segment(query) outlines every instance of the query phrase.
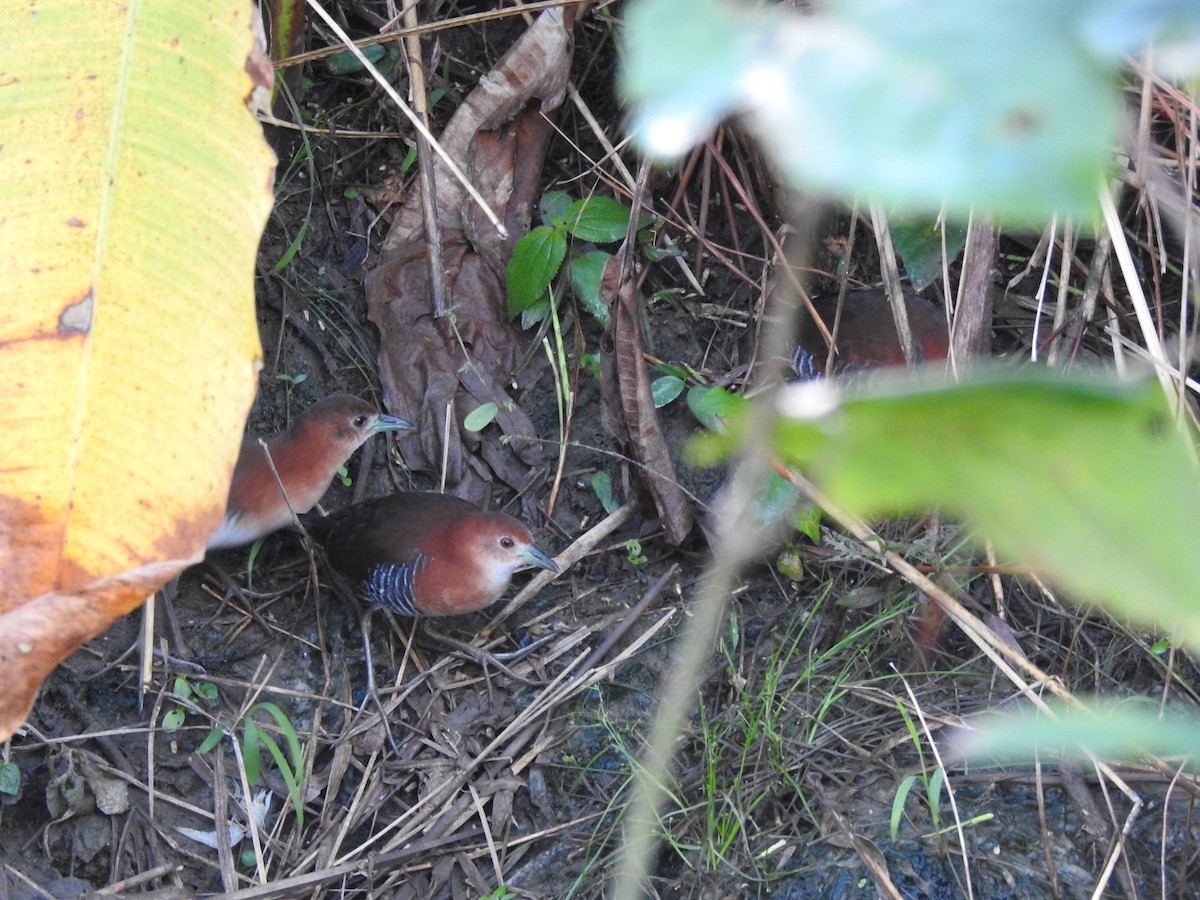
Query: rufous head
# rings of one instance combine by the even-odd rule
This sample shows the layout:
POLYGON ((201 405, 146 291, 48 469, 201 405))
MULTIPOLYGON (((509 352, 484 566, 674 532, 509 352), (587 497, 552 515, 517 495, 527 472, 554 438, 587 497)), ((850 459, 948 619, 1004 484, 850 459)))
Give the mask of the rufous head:
POLYGON ((372 435, 378 432, 411 430, 414 426, 406 420, 381 413, 372 404, 355 396, 339 394, 326 397, 305 411, 289 431, 301 445, 307 440, 313 440, 332 448, 337 447, 341 453, 342 462, 372 435))
POLYGON ((558 574, 560 568, 547 554, 535 545, 531 532, 522 522, 508 514, 477 512, 458 523, 454 530, 454 556, 472 561, 482 582, 487 584, 486 593, 497 599, 506 589, 514 573, 529 568, 542 568, 558 574))
POLYGON ((405 420, 384 414, 362 399, 347 395, 333 395, 322 400, 304 412, 285 433, 265 439, 266 453, 258 439, 249 438, 244 441, 232 478, 224 522, 209 540, 208 549, 220 549, 250 542, 292 523, 294 515, 310 511, 328 488, 337 471, 357 448, 376 432, 406 430, 414 427, 405 420))

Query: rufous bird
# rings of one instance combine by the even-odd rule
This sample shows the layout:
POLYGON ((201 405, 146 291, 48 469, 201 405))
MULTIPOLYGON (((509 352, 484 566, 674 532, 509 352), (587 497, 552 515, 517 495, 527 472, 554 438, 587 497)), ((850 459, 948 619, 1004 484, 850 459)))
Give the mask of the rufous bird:
POLYGON ((558 565, 535 544, 529 529, 515 517, 501 512, 486 512, 464 500, 444 494, 411 492, 385 496, 342 509, 319 527, 326 533, 325 544, 330 565, 350 582, 374 606, 409 616, 450 616, 480 611, 500 599, 516 571, 536 567, 559 573, 558 565))
POLYGON ((208 542, 208 550, 222 549, 252 542, 292 523, 294 516, 310 511, 329 487, 337 471, 368 438, 379 432, 408 430, 415 427, 405 420, 381 413, 370 403, 351 395, 332 395, 318 402, 299 416, 287 431, 265 440, 271 463, 257 437, 247 437, 244 441, 233 473, 224 521, 208 542))
MULTIPOLYGON (((891 306, 885 291, 880 288, 846 291, 835 339, 837 352, 833 365, 833 375, 866 369, 906 364, 891 306)), ((909 324, 917 350, 917 363, 945 360, 949 353, 949 333, 945 311, 928 300, 906 291, 904 295, 909 324)), ((814 378, 825 374, 828 346, 809 315, 802 312, 802 321, 791 363, 796 378, 814 378)), ((813 298, 814 305, 827 327, 833 332, 838 298, 833 294, 813 298)))

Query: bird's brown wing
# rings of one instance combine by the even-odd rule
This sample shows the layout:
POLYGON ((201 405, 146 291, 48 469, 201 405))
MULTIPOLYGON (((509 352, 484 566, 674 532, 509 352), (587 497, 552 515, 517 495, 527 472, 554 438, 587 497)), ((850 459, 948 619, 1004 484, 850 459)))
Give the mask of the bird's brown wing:
POLYGON ((345 508, 327 519, 320 530, 325 534, 324 541, 331 566, 348 577, 360 581, 369 577, 372 566, 382 563, 408 563, 419 551, 423 542, 450 520, 479 511, 476 506, 453 496, 430 493, 400 493, 378 498, 345 508))

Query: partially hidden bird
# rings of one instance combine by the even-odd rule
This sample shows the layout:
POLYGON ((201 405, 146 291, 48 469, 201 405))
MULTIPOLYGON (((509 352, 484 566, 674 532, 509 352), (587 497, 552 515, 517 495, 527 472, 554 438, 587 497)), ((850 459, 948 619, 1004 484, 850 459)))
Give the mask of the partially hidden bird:
POLYGON ((343 576, 374 606, 409 616, 451 616, 479 611, 499 600, 508 587, 514 573, 527 568, 542 568, 558 574, 559 566, 535 544, 529 528, 513 516, 498 512, 487 512, 462 499, 438 493, 407 492, 385 496, 347 507, 330 516, 319 528, 326 533, 324 541, 330 565, 343 576))
POLYGON ((379 432, 408 430, 415 427, 405 420, 381 413, 371 404, 357 397, 339 394, 326 397, 302 413, 287 431, 265 440, 266 453, 256 437, 247 437, 243 442, 231 482, 224 521, 208 541, 207 549, 211 551, 245 544, 285 527, 293 521, 293 511, 297 515, 310 511, 329 487, 337 471, 368 438, 379 432))
MULTIPOLYGON (((836 353, 831 374, 840 374, 887 366, 904 366, 906 363, 887 293, 879 288, 846 291, 835 338, 836 353)), ((916 346, 918 363, 943 360, 949 355, 949 333, 945 311, 928 300, 910 292, 904 292, 908 321, 916 346)), ((805 379, 825 375, 828 347, 811 317, 804 315, 791 361, 796 378, 805 379)), ((834 294, 812 298, 814 305, 827 327, 833 331, 839 298, 834 294)))

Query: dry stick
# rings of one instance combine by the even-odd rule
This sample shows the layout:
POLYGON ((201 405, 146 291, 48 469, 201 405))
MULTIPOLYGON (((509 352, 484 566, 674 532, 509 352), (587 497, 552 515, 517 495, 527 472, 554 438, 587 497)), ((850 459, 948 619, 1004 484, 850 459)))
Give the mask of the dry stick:
POLYGON ((640 634, 637 639, 611 662, 601 668, 573 675, 583 655, 569 662, 561 673, 486 746, 451 778, 424 797, 406 812, 344 856, 343 861, 359 857, 372 845, 396 831, 383 850, 387 854, 416 837, 419 832, 429 827, 430 823, 418 816, 428 814, 443 818, 443 803, 462 787, 476 770, 495 756, 498 749, 503 747, 500 758, 512 758, 529 739, 537 722, 563 703, 610 676, 617 667, 633 656, 675 618, 673 610, 640 634))
POLYGON ((981 357, 991 355, 991 329, 992 317, 991 273, 995 265, 999 233, 992 221, 977 211, 973 211, 969 220, 957 293, 954 305, 953 332, 951 339, 951 362, 954 373, 959 374, 981 357))
MULTIPOLYGON (((148 596, 142 605, 141 630, 141 658, 139 667, 138 690, 138 712, 142 711, 145 694, 153 680, 153 650, 155 626, 156 599, 157 591, 148 596)), ((168 658, 164 640, 164 660, 168 658)))
POLYGON ((787 264, 788 255, 774 232, 768 227, 759 210, 724 157, 715 151, 710 140, 706 140, 706 146, 758 226, 763 237, 770 245, 780 263, 777 269, 781 271, 788 286, 801 300, 827 345, 832 344, 833 340, 829 330, 816 311, 807 292, 801 284, 792 265, 787 264))
POLYGON ((109 885, 95 892, 95 896, 103 896, 123 894, 131 888, 140 886, 146 883, 165 876, 177 875, 183 871, 183 865, 178 863, 168 863, 150 869, 109 885))
POLYGON ((917 362, 916 344, 909 324, 902 286, 901 286, 897 260, 886 215, 882 207, 876 203, 870 203, 870 210, 872 223, 878 248, 884 282, 906 363, 911 370, 917 362))
POLYGON ((678 563, 673 563, 666 572, 652 583, 645 591, 642 598, 635 604, 582 665, 582 670, 586 671, 598 665, 615 645, 658 597, 669 581, 674 578, 680 567, 678 563))
POLYGON ((410 92, 415 114, 425 127, 418 129, 417 144, 419 168, 418 177, 428 258, 431 290, 433 295, 433 312, 436 319, 446 316, 446 283, 441 230, 437 210, 437 199, 435 183, 435 167, 427 135, 428 111, 426 83, 419 35, 414 30, 419 24, 417 17, 417 2, 406 3, 402 14, 406 27, 411 31, 402 40, 410 81, 410 92))
MULTIPOLYGON (((1052 342, 1046 357, 1047 364, 1052 367, 1056 365, 1066 319, 1066 313, 1069 296, 1070 279, 1074 261, 1075 240, 1074 223, 1070 218, 1064 222, 1062 245, 1062 253, 1059 270, 1059 285, 1052 323, 1052 342)), ((1038 331, 1041 321, 1041 305, 1043 301, 1044 286, 1048 276, 1051 257, 1048 253, 1046 265, 1043 269, 1043 280, 1039 288, 1039 306, 1038 315, 1035 321, 1033 359, 1037 361, 1037 347, 1038 331)))
MULTIPOLYGON (((1112 242, 1111 235, 1102 231, 1097 237, 1088 268, 1081 302, 1076 312, 1067 323, 1062 335, 1062 340, 1067 358, 1073 360, 1078 351, 1086 325, 1092 321, 1095 316, 1098 299, 1105 274, 1108 269, 1112 242)), ((1060 283, 1060 299, 1064 294, 1064 287, 1060 283)), ((1065 305, 1060 302, 1060 307, 1065 309, 1065 305)))
POLYGON ((225 769, 225 756, 222 747, 213 756, 212 783, 213 800, 214 836, 218 859, 218 865, 224 890, 229 891, 236 889, 238 882, 233 860, 228 797, 228 782, 225 769))
POLYGON ((1173 393, 1174 383, 1167 373, 1169 366, 1144 294, 1119 216, 1109 192, 1102 188, 1100 192, 1100 200, 1106 226, 1131 300, 1133 304, 1140 329, 1150 356, 1163 366, 1156 368, 1160 381, 1170 397, 1173 393))
MULTIPOLYGON (((507 231, 496 214, 450 156, 441 146, 408 105, 404 102, 395 89, 345 33, 317 0, 306 0, 309 4, 376 81, 441 158, 451 173, 463 186, 465 190, 484 213, 502 238, 507 238, 507 231)), ((395 34, 381 36, 380 42, 395 40, 395 34)))
MULTIPOLYGON (((543 337, 542 346, 547 356, 554 386, 559 425, 560 441, 558 451, 558 458, 549 498, 546 507, 546 517, 552 517, 557 501, 559 491, 562 481, 573 421, 575 395, 568 382, 569 375, 556 364, 556 359, 561 359, 565 365, 565 353, 561 339, 561 328, 557 311, 557 303, 552 299, 549 310, 556 340, 556 346, 562 353, 557 357, 551 348, 549 337, 543 337)), ((578 366, 576 366, 575 376, 578 377, 578 366)))
MULTIPOLYGON (((509 17, 525 12, 539 12, 543 10, 582 5, 594 0, 541 0, 524 4, 518 9, 491 10, 427 23, 411 29, 407 28, 371 36, 352 41, 345 37, 347 43, 325 47, 290 56, 274 64, 277 70, 318 60, 338 54, 351 47, 359 49, 390 42, 414 34, 419 35, 433 33, 509 17)), ((390 29, 401 17, 395 17, 384 25, 382 29, 390 29)))
MULTIPOLYGON (((270 883, 216 896, 216 900, 269 900, 275 898, 309 896, 312 889, 352 876, 365 876, 369 871, 379 872, 397 868, 411 860, 415 868, 428 867, 428 862, 417 862, 418 857, 428 857, 433 851, 482 836, 480 828, 467 831, 460 831, 441 838, 425 838, 398 850, 380 854, 368 860, 330 866, 307 874, 278 879, 270 883)), ((558 834, 570 835, 576 833, 575 829, 594 820, 598 815, 579 817, 554 827, 523 835, 510 842, 511 846, 521 846, 558 834)))
MULTIPOLYGON (((561 573, 567 571, 581 559, 593 551, 595 547, 629 519, 638 506, 631 501, 616 510, 579 537, 565 550, 554 559, 561 573)), ((480 636, 486 640, 505 619, 527 602, 559 575, 548 571, 539 571, 519 593, 501 609, 487 626, 480 632, 480 636)))
MULTIPOLYGON (((694 707, 700 678, 740 566, 752 555, 756 547, 754 532, 747 519, 750 508, 748 488, 742 487, 747 499, 737 498, 740 468, 731 481, 735 499, 728 501, 727 514, 718 516, 713 558, 699 596, 691 607, 691 616, 677 642, 669 672, 664 678, 658 703, 625 816, 626 829, 622 849, 624 858, 609 896, 623 900, 645 896, 642 888, 656 841, 657 812, 671 771, 676 743, 688 711, 694 707)), ((765 455, 765 440, 752 443, 747 452, 765 455)), ((753 459, 745 466, 752 474, 755 470, 753 459)), ((757 472, 765 472, 765 464, 758 463, 757 472)), ((751 426, 751 433, 766 433, 751 426)))
POLYGON ((854 849, 876 887, 879 896, 892 900, 903 900, 903 896, 893 884, 886 863, 881 861, 879 851, 866 839, 857 833, 840 810, 837 803, 831 801, 813 774, 809 773, 805 777, 805 782, 808 787, 820 800, 823 809, 827 811, 854 849))
MULTIPOLYGON (((598 160, 593 160, 555 123, 547 120, 556 133, 581 156, 588 161, 590 168, 571 179, 575 181, 594 171, 597 177, 617 193, 622 192, 622 183, 599 167, 611 157, 623 175, 625 195, 631 197, 635 188, 635 179, 617 153, 633 140, 633 136, 626 137, 620 144, 613 145, 581 99, 575 103, 581 113, 592 128, 595 137, 605 150, 605 155, 598 160)), ((730 257, 704 236, 703 231, 682 217, 674 208, 670 206, 669 213, 662 216, 667 225, 679 229, 685 234, 697 240, 712 257, 723 265, 735 278, 752 287, 758 287, 757 282, 740 269, 730 257)), ((689 283, 700 296, 705 296, 706 292, 689 265, 679 256, 674 256, 674 260, 689 283)), ((568 94, 574 101, 577 95, 568 81, 568 94)), ((655 214, 654 209, 647 209, 648 214, 655 214)))
POLYGON ((832 372, 837 356, 837 339, 844 307, 845 297, 848 289, 850 265, 854 249, 859 218, 859 204, 857 198, 852 205, 846 249, 841 257, 841 264, 842 274, 839 278, 839 289, 833 324, 830 327, 830 336, 824 372, 832 372))

